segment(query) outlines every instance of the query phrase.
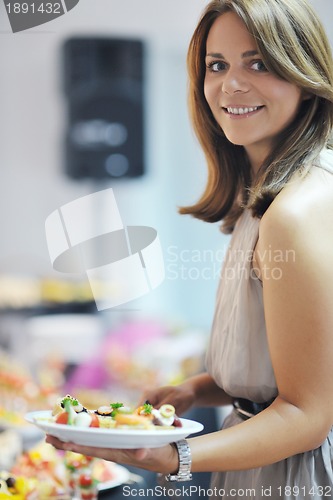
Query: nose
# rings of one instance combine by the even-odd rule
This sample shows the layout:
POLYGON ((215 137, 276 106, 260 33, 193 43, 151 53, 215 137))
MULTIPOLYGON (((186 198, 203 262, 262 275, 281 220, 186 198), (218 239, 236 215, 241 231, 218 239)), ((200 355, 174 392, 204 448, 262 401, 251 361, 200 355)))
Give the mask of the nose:
POLYGON ((249 84, 246 77, 241 69, 230 68, 223 76, 221 88, 222 92, 230 95, 239 92, 247 92, 249 89, 249 84))

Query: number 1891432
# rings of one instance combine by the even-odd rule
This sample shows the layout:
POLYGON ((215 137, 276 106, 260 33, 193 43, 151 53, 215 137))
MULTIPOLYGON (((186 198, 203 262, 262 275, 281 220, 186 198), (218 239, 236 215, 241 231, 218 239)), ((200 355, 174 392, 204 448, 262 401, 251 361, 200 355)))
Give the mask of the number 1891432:
POLYGON ((313 497, 314 498, 332 498, 333 488, 330 486, 322 486, 316 485, 318 486, 313 486, 309 488, 308 487, 292 486, 281 486, 277 488, 279 497, 283 497, 298 498, 301 494, 305 498, 313 497))
POLYGON ((57 14, 62 14, 61 4, 58 2, 53 3, 49 2, 42 3, 26 2, 21 3, 15 2, 14 4, 8 3, 6 6, 7 12, 10 14, 32 14, 36 13, 57 14))

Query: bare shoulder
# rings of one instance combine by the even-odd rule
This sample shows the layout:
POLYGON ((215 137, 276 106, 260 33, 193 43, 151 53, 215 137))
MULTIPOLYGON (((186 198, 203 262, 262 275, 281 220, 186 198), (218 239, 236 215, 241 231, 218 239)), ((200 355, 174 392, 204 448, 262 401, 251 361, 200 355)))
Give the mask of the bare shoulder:
POLYGON ((297 173, 288 184, 274 200, 262 218, 260 225, 259 238, 281 245, 305 241, 310 244, 311 240, 325 246, 325 241, 333 250, 333 174, 321 168, 313 167, 304 177, 297 173))
MULTIPOLYGON (((261 277, 264 301, 265 321, 270 353, 280 396, 286 401, 305 409, 310 416, 314 408, 321 407, 331 390, 330 386, 333 374, 332 358, 333 352, 333 310, 332 306, 333 286, 333 174, 323 168, 313 166, 306 176, 296 175, 275 199, 263 216, 259 228, 259 237, 254 256, 261 277)), ((328 410, 321 414, 324 429, 331 428, 333 400, 328 398, 328 410)))

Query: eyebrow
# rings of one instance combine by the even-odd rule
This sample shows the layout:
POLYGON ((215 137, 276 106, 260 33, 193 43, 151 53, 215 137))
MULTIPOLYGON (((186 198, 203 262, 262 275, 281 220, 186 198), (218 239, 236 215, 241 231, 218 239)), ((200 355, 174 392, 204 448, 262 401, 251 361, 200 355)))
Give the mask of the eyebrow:
MULTIPOLYGON (((241 57, 244 58, 251 57, 259 54, 257 50, 250 50, 241 54, 241 57)), ((210 57, 224 59, 224 56, 220 53, 209 53, 205 55, 207 56, 205 57, 210 57)))

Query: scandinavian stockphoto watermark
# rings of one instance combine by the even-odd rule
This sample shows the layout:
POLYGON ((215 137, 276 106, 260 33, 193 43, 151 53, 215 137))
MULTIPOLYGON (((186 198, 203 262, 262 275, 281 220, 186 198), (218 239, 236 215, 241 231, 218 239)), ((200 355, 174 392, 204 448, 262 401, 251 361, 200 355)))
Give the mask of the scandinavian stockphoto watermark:
POLYGON ((3 0, 9 20, 13 33, 15 33, 29 29, 49 22, 65 14, 74 8, 78 4, 80 0, 31 0, 27 1, 17 0, 3 0))
POLYGON ((164 261, 159 238, 156 230, 148 226, 125 226, 122 220, 112 188, 108 188, 77 199, 62 206, 47 217, 45 224, 46 237, 50 259, 54 269, 61 272, 87 275, 95 302, 98 310, 104 310, 127 303, 148 293, 162 283, 165 277, 164 261))
POLYGON ((222 277, 225 281, 245 279, 264 280, 281 280, 283 273, 283 264, 296 263, 296 252, 292 249, 274 249, 270 246, 264 250, 254 252, 254 249, 242 249, 223 246, 215 250, 211 249, 191 249, 181 248, 176 245, 171 245, 167 248, 165 261, 166 267, 166 276, 168 280, 188 280, 192 281, 205 280, 216 280, 222 277))
POLYGON ((221 272, 221 267, 226 251, 226 247, 222 247, 216 250, 211 249, 187 248, 182 248, 176 245, 170 245, 167 249, 165 254, 166 276, 168 280, 188 280, 192 281, 203 280, 205 281, 219 279, 221 272))

